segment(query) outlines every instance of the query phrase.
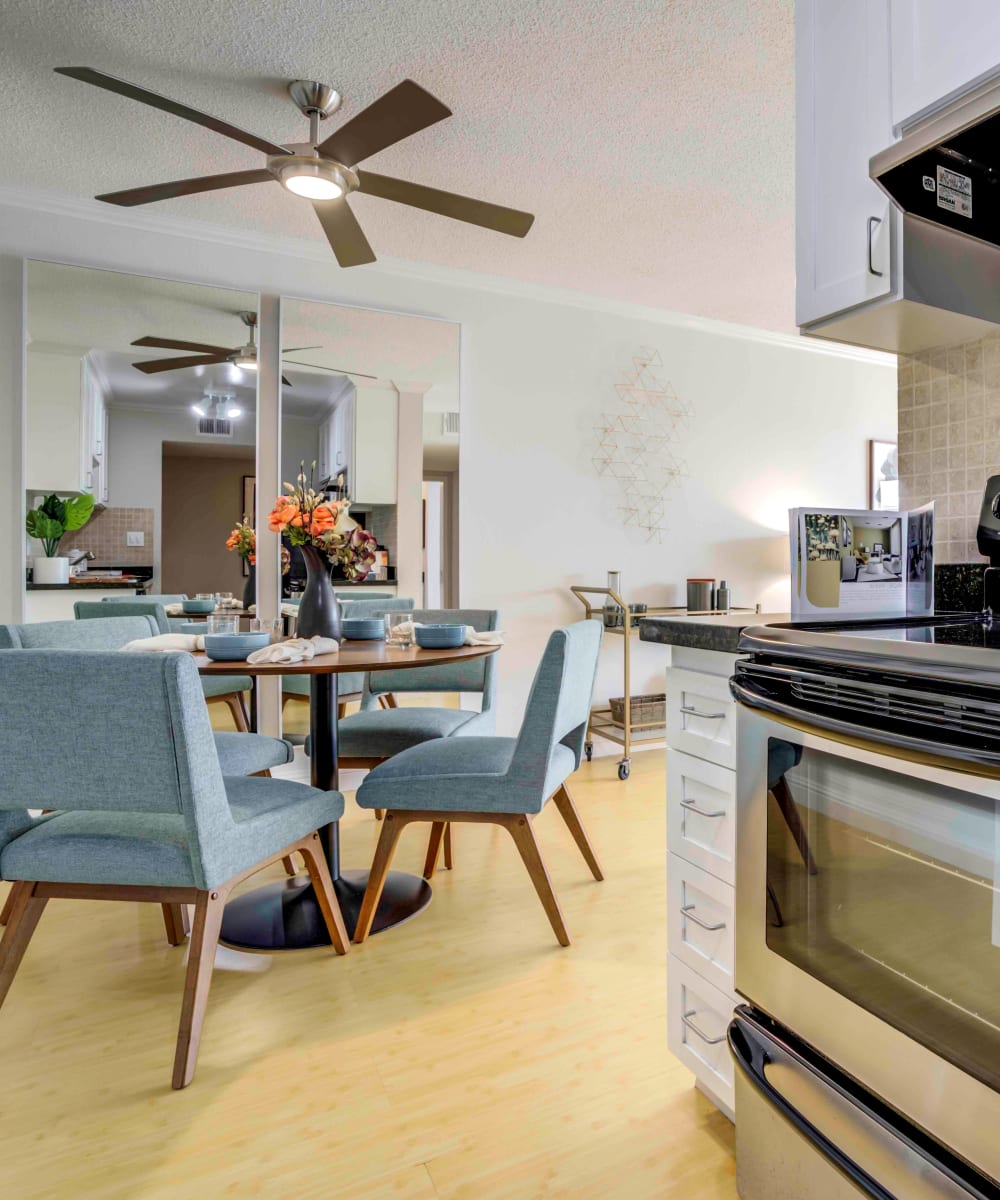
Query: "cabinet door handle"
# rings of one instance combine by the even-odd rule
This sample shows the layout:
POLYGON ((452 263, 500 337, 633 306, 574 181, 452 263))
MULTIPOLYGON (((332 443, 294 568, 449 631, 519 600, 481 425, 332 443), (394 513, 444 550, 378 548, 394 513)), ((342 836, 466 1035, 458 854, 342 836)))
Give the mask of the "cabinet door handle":
POLYGON ((682 905, 679 912, 687 919, 689 919, 704 930, 713 932, 726 928, 726 922, 710 923, 706 922, 696 915, 694 904, 682 905))
POLYGON ((680 708, 681 713, 705 719, 723 719, 726 715, 725 711, 719 712, 704 712, 691 706, 682 705, 680 708))
POLYGON ((696 1010, 690 1010, 682 1014, 682 1021, 686 1027, 690 1029, 703 1041, 709 1045, 715 1045, 720 1043, 725 1040, 725 1034, 714 1037, 709 1036, 695 1024, 692 1019, 696 1014, 696 1010))
POLYGON ((726 815, 725 810, 719 810, 711 811, 700 808, 694 801, 683 800, 679 802, 681 808, 706 818, 720 818, 726 815))
POLYGON ((868 265, 869 273, 875 276, 882 277, 884 272, 876 269, 873 262, 873 233, 874 227, 881 224, 882 219, 874 216, 869 216, 867 224, 867 243, 868 265))

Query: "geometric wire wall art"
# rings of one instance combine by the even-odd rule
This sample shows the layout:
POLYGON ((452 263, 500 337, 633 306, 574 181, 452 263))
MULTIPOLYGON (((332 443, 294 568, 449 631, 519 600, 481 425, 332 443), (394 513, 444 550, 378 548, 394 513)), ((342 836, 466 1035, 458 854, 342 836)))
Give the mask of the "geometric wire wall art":
POLYGON ((666 527, 666 507, 670 492, 687 473, 686 464, 677 451, 693 415, 690 406, 679 399, 670 384, 661 380, 662 361, 656 349, 641 347, 633 356, 632 367, 624 372, 622 381, 615 385, 616 398, 609 410, 601 413, 599 423, 593 428, 597 438, 597 450, 593 460, 597 473, 615 487, 619 511, 625 526, 641 532, 648 543, 661 543, 666 527))

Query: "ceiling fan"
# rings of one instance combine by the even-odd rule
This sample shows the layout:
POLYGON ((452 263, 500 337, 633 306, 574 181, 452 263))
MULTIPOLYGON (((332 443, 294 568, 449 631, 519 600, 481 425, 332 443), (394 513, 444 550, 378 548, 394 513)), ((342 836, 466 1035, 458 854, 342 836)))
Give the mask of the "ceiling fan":
MULTIPOLYGON (((238 315, 248 330, 248 341, 243 345, 235 347, 224 347, 194 342, 148 336, 132 341, 131 346, 192 351, 195 355, 188 357, 175 357, 133 363, 134 368, 146 374, 150 374, 190 367, 229 363, 241 369, 254 371, 258 369, 256 338, 257 313, 253 311, 241 311, 238 315)), ((378 378, 369 374, 289 360, 283 357, 282 361, 296 366, 371 379, 378 378)), ((289 347, 288 353, 320 348, 319 346, 289 347)), ((282 383, 286 386, 291 386, 290 381, 282 375, 282 383)))
POLYGON ((451 115, 451 110, 410 79, 398 84, 322 141, 318 126, 340 107, 342 97, 328 85, 299 79, 288 84, 289 95, 310 123, 308 142, 279 145, 184 104, 124 80, 87 67, 61 67, 56 72, 158 108, 257 149, 268 156, 264 168, 185 179, 99 195, 96 199, 121 206, 139 205, 175 197, 257 183, 278 181, 289 191, 310 200, 340 266, 349 267, 375 261, 376 257, 346 198, 351 192, 358 191, 517 237, 525 237, 534 221, 532 214, 356 168, 357 163, 451 115))

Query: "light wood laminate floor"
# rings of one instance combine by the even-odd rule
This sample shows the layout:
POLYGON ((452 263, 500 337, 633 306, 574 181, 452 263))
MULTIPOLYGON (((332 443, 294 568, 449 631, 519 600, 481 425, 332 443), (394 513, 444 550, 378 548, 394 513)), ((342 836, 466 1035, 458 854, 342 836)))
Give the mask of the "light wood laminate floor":
MULTIPOLYGON (((15 1200, 216 1200, 243 1196, 282 1200, 530 1200, 561 1196, 577 1200, 731 1200, 736 1196, 732 1128, 692 1086, 692 1077, 668 1054, 665 1037, 665 873, 662 751, 636 755, 630 781, 618 782, 613 758, 594 761, 575 777, 572 790, 605 866, 606 883, 594 883, 552 805, 538 820, 537 830, 575 945, 560 950, 510 839, 499 828, 467 827, 455 830, 456 871, 438 873, 432 906, 410 923, 377 936, 342 960, 320 950, 270 958, 220 951, 196 1079, 183 1093, 168 1088, 186 952, 166 946, 157 906, 50 902, 0 1018, 0 1195, 15 1200)), ((369 864, 378 827, 349 800, 342 828, 345 866, 369 864)), ((419 872, 426 843, 422 830, 404 834, 398 865, 419 872)))

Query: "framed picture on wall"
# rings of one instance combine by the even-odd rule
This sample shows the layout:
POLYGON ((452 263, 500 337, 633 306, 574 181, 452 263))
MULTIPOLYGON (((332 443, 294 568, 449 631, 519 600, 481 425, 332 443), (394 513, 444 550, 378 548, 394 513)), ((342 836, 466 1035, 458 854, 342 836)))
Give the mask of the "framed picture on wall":
MULTIPOLYGON (((240 519, 248 519, 251 523, 255 522, 256 506, 256 476, 244 475, 242 479, 242 506, 240 512, 240 519)), ((249 576, 250 560, 243 558, 241 563, 244 577, 249 576)))
POLYGON ((898 450, 897 443, 872 439, 868 441, 868 508, 878 511, 898 511, 899 506, 898 450))

